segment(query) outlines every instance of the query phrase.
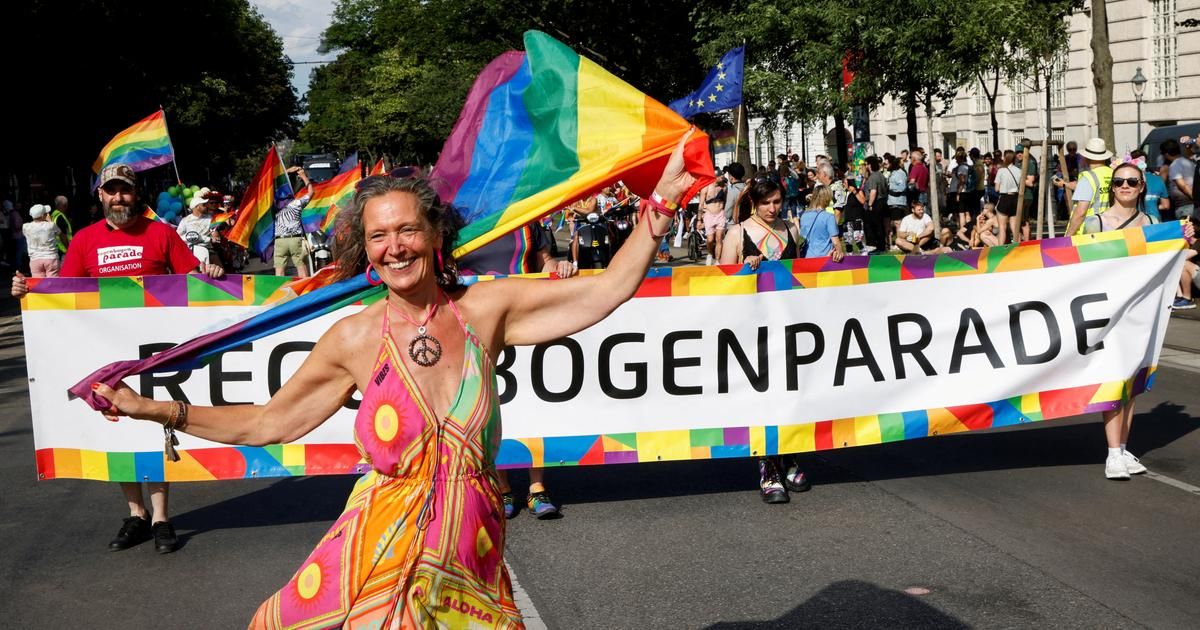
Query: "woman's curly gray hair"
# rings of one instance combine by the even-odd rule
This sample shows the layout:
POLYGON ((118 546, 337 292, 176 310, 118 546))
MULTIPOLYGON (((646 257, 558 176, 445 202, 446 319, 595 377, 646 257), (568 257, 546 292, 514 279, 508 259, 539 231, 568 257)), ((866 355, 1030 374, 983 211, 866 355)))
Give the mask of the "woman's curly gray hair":
POLYGON ((449 204, 444 204, 425 177, 399 178, 386 175, 378 175, 365 178, 358 184, 351 205, 338 214, 333 232, 333 251, 338 270, 334 276, 337 281, 365 273, 368 265, 365 247, 365 231, 363 221, 363 210, 370 199, 394 192, 403 192, 412 194, 417 198, 422 215, 434 231, 442 236, 441 256, 443 263, 440 267, 435 264, 435 272, 438 285, 446 288, 457 286, 458 282, 457 264, 452 254, 463 220, 458 210, 449 204))

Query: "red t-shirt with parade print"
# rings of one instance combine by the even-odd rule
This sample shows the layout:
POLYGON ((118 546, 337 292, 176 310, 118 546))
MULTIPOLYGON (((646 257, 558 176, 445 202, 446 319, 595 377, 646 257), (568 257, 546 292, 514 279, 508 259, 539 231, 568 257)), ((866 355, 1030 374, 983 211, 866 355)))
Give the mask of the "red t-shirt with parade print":
POLYGON ((104 221, 100 221, 77 232, 70 243, 60 271, 61 277, 91 277, 140 276, 190 273, 198 267, 199 262, 176 232, 165 224, 139 216, 132 224, 117 230, 104 221))

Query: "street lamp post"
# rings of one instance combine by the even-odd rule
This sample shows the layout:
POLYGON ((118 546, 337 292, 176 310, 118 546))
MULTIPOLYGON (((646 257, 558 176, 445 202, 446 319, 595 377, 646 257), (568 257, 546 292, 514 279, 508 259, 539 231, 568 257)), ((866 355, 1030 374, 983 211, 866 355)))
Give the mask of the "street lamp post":
POLYGON ((1146 83, 1148 82, 1147 78, 1143 75, 1141 67, 1137 67, 1135 74, 1131 80, 1133 93, 1135 97, 1137 105, 1137 127, 1136 142, 1140 143, 1142 139, 1141 134, 1141 105, 1146 83))

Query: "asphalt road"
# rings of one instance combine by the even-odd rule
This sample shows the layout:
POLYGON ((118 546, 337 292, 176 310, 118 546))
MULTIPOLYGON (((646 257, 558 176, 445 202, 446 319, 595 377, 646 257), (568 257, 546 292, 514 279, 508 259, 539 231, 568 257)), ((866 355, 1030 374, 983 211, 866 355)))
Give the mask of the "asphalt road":
MULTIPOLYGON (((564 519, 540 522, 523 513, 510 523, 506 557, 548 628, 1194 628, 1200 625, 1200 420, 1199 369, 1163 367, 1153 391, 1140 398, 1131 447, 1157 476, 1112 483, 1102 477, 1104 446, 1098 415, 1017 428, 828 452, 803 457, 816 486, 787 505, 767 506, 758 499, 754 464, 749 460, 649 464, 553 470, 548 480, 564 506, 564 519)), ((0 325, 0 625, 12 628, 243 628, 257 606, 287 580, 338 513, 353 481, 350 476, 176 484, 172 492, 173 519, 185 543, 179 552, 159 557, 150 544, 113 554, 105 547, 125 514, 119 490, 109 484, 67 480, 36 482, 20 325, 11 301, 3 301, 0 325)), ((1175 319, 1168 345, 1200 349, 1200 320, 1175 319)))

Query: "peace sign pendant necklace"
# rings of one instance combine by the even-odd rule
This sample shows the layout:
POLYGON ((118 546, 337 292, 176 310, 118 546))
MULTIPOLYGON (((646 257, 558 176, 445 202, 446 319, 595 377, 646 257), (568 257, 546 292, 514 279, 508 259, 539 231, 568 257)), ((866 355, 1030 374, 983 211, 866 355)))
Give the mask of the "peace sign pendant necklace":
MULTIPOLYGON (((409 318, 399 309, 395 309, 396 313, 413 326, 417 328, 417 335, 413 337, 408 346, 408 352, 411 360, 423 367, 431 367, 439 361, 442 353, 442 347, 439 340, 427 333, 427 325, 437 311, 438 301, 435 297, 435 302, 430 306, 425 318, 420 324, 409 318)), ((386 308, 392 309, 389 299, 386 308)))

